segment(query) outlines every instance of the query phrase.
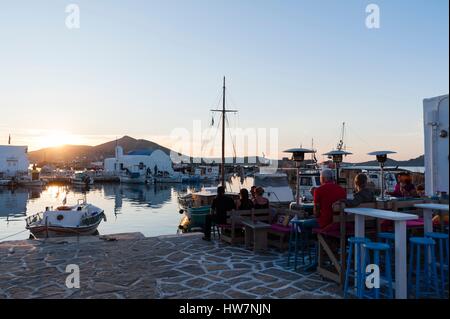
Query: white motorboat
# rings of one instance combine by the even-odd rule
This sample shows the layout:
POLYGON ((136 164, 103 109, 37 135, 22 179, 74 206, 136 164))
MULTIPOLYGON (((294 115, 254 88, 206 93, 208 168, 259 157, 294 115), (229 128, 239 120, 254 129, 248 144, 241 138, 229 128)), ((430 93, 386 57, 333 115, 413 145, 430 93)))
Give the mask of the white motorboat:
POLYGON ((93 185, 94 181, 88 174, 84 173, 75 173, 73 177, 71 179, 71 183, 74 185, 82 186, 86 186, 93 185))
POLYGON ((32 187, 42 187, 46 185, 46 182, 40 179, 34 179, 30 176, 29 175, 26 175, 16 178, 16 181, 19 186, 32 187))
POLYGON ((289 185, 287 174, 283 173, 269 173, 262 172, 254 174, 254 186, 263 188, 265 193, 264 196, 268 198, 271 205, 281 205, 290 204, 294 199, 292 190, 289 185))
POLYGON ((84 199, 78 201, 77 205, 71 206, 60 206, 55 209, 52 207, 46 207, 45 211, 34 214, 26 218, 26 229, 30 230, 31 234, 36 238, 40 238, 66 236, 91 235, 95 233, 102 219, 106 221, 106 217, 103 210, 93 205, 88 203, 84 199))
POLYGON ((119 178, 121 183, 132 184, 146 184, 147 182, 147 178, 145 174, 142 174, 138 172, 133 172, 125 171, 124 173, 120 174, 119 178))

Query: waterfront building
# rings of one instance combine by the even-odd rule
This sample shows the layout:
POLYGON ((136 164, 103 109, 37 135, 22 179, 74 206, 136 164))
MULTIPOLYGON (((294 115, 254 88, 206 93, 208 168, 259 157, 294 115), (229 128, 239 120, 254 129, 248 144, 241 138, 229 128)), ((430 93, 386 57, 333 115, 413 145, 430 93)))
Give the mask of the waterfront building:
POLYGON ((29 161, 27 155, 28 151, 28 147, 26 146, 0 145, 0 177, 13 177, 17 175, 23 174, 27 174, 29 166, 29 161))
POLYGON ((139 172, 140 173, 149 172, 154 175, 161 174, 173 175, 174 173, 170 156, 160 150, 153 150, 149 149, 132 151, 127 154, 123 154, 123 148, 117 145, 115 153, 115 157, 104 159, 104 168, 105 172, 112 172, 118 174, 126 169, 130 172, 135 173, 139 172))

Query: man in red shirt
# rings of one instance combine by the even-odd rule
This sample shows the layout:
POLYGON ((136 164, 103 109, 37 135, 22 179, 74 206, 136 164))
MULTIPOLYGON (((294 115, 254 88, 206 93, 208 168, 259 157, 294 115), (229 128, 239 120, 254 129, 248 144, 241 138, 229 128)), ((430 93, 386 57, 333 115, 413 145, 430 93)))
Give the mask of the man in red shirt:
POLYGON ((327 226, 333 222, 333 204, 338 201, 346 198, 346 193, 345 189, 341 187, 334 182, 333 172, 329 169, 324 169, 321 173, 320 178, 321 186, 315 189, 314 194, 314 219, 306 220, 303 224, 303 228, 323 228, 327 226))
POLYGON ((326 169, 321 172, 320 180, 321 182, 321 186, 315 190, 314 197, 314 214, 317 219, 320 228, 324 228, 333 222, 333 209, 332 207, 334 203, 342 199, 346 199, 346 193, 345 189, 341 187, 334 182, 333 173, 330 169, 326 169))

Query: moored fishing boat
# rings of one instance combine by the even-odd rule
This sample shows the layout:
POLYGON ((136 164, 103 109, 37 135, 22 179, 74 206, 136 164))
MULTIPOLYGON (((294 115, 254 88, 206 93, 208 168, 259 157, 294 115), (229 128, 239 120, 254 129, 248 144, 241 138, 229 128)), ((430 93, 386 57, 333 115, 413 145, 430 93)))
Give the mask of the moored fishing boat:
POLYGON ((28 229, 35 238, 39 238, 65 236, 86 235, 91 235, 95 233, 102 219, 106 221, 106 217, 103 210, 93 205, 88 203, 84 200, 79 200, 76 206, 60 206, 55 209, 51 207, 46 207, 45 211, 34 214, 26 218, 26 229, 28 229))
POLYGON ((17 178, 17 183, 19 186, 30 187, 42 187, 46 185, 47 184, 46 181, 39 179, 34 179, 30 176, 29 175, 25 175, 17 178))
POLYGON ((82 172, 83 173, 75 173, 73 177, 71 179, 71 184, 81 186, 86 186, 93 185, 94 182, 92 178, 87 174, 82 172))
MULTIPOLYGON (((183 215, 179 225, 179 229, 183 232, 187 232, 192 231, 203 229, 205 222, 205 218, 210 212, 212 203, 214 199, 217 195, 217 187, 203 187, 201 191, 192 193, 179 197, 179 203, 181 208, 179 212, 183 215)), ((235 193, 226 193, 226 195, 231 197, 235 200, 239 199, 239 195, 235 193)))
POLYGON ((121 183, 132 184, 146 184, 148 180, 147 179, 146 175, 139 172, 130 172, 129 170, 125 170, 124 172, 119 175, 120 181, 121 183))

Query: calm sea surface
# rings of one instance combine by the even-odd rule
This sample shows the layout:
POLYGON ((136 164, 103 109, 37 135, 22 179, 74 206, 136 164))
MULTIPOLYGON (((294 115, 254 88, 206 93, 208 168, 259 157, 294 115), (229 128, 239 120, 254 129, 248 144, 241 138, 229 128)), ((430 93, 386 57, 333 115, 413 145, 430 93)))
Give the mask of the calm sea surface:
MULTIPOLYGON (((175 234, 181 218, 177 198, 179 194, 184 194, 188 191, 198 190, 203 186, 215 186, 206 184, 187 185, 181 184, 162 184, 149 186, 144 185, 108 184, 96 184, 86 191, 82 188, 69 186, 48 186, 42 189, 20 188, 13 190, 0 187, 0 241, 26 239, 30 236, 28 230, 16 235, 25 229, 25 216, 44 210, 46 206, 57 206, 62 205, 63 200, 67 195, 67 205, 76 204, 78 199, 82 199, 86 193, 87 202, 104 209, 107 218, 106 222, 102 221, 98 229, 100 234, 107 234, 129 232, 140 232, 147 236, 153 236, 175 234)), ((234 178, 228 186, 234 191, 239 191, 240 187, 249 187, 253 179, 247 179, 242 183, 238 178, 234 178)))

